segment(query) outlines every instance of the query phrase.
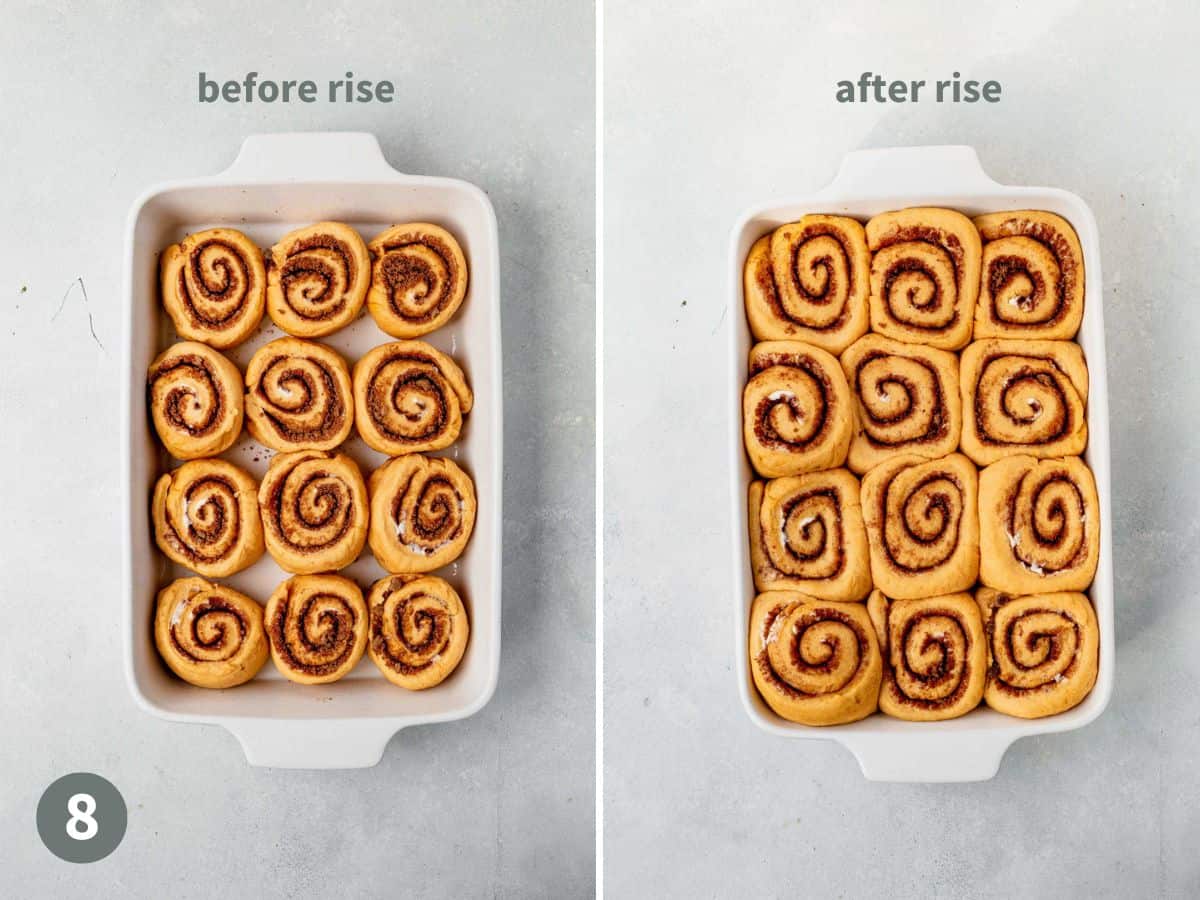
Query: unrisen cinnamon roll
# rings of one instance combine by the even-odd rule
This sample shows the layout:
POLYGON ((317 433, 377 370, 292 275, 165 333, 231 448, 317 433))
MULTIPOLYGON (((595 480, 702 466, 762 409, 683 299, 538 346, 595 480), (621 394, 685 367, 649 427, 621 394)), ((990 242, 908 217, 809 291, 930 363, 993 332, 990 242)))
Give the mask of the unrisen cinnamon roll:
POLYGON ((749 491, 750 552, 756 587, 761 591, 796 589, 826 600, 857 601, 864 599, 871 586, 866 534, 860 504, 858 480, 843 468, 751 483, 749 491))
POLYGON ((953 210, 934 208, 913 208, 877 215, 866 224, 866 237, 871 252, 870 329, 898 340, 956 351, 969 342, 980 277, 981 243, 977 229, 967 217, 953 210))
POLYGON ((347 454, 311 451, 277 454, 272 460, 260 486, 258 494, 267 550, 280 567, 291 573, 310 573, 334 571, 351 564, 363 550, 370 516, 366 487, 358 466, 347 454))
POLYGON ((857 427, 849 448, 848 467, 860 475, 883 461, 905 453, 934 459, 952 452, 958 447, 962 426, 962 414, 957 357, 949 352, 891 340, 880 335, 870 334, 861 338, 842 354, 841 363, 856 403, 857 427))
POLYGON ((790 721, 817 726, 843 724, 864 718, 876 710, 883 668, 877 637, 863 604, 822 601, 795 591, 772 591, 758 595, 751 609, 749 651, 752 678, 762 698, 776 714, 790 721))
POLYGON ((206 577, 224 577, 245 569, 260 558, 264 549, 263 533, 256 500, 257 484, 253 477, 235 465, 220 459, 203 459, 188 462, 160 477, 154 490, 152 510, 157 545, 168 558, 206 577))
POLYGON ((246 235, 234 229, 215 228, 189 235, 184 240, 165 249, 160 257, 160 273, 163 304, 181 337, 202 342, 223 349, 240 344, 256 329, 262 319, 265 303, 266 275, 261 251, 246 235))
POLYGON ((977 579, 979 560, 979 532, 976 470, 967 458, 957 453, 932 461, 913 455, 897 456, 869 471, 862 481, 862 506, 870 548, 871 571, 875 586, 888 596, 899 599, 913 599, 948 594, 969 589, 977 579))
POLYGON ((1092 689, 1098 676, 1099 628, 1093 608, 1085 594, 1064 592, 1015 597, 982 587, 975 595, 982 612, 989 651, 989 673, 984 695, 987 705, 1005 714, 1023 718, 1037 718, 1057 714, 1078 705, 1092 689))
POLYGON ((757 344, 751 351, 749 362, 751 377, 743 392, 743 431, 746 450, 756 470, 765 477, 791 475, 839 466, 844 463, 851 436, 853 416, 849 391, 838 360, 824 351, 797 341, 776 341, 757 344))
POLYGON ((187 341, 174 344, 155 359, 147 371, 148 403, 157 434, 169 453, 176 458, 186 460, 219 454, 235 442, 240 433, 243 421, 241 376, 235 365, 218 352, 201 343, 187 341))
POLYGON ((412 690, 421 690, 433 687, 445 680, 457 667, 465 651, 469 634, 468 616, 459 596, 448 582, 434 575, 389 575, 374 584, 367 599, 370 619, 369 657, 392 684, 412 690))
POLYGON ((337 681, 350 672, 362 657, 367 642, 369 618, 362 592, 354 582, 340 575, 322 574, 318 575, 297 575, 280 584, 272 594, 266 606, 265 623, 272 660, 279 672, 291 681, 303 684, 322 684, 337 681))
POLYGON ((987 465, 1006 456, 1025 454, 1040 458, 1077 455, 1086 447, 1087 435, 1085 413, 1088 391, 1088 374, 1081 347, 1075 343, 1063 341, 1021 341, 989 340, 974 342, 962 353, 960 379, 964 416, 961 450, 979 465, 987 465))
POLYGON ((370 281, 370 261, 366 245, 358 233, 347 224, 336 222, 321 222, 290 232, 271 248, 267 256, 267 311, 274 323, 286 333, 300 337, 319 337, 333 333, 353 321, 361 311, 370 281))
POLYGON ((1065 219, 1051 213, 1029 210, 980 215, 974 222, 984 241, 980 295, 975 315, 975 339, 996 337, 1058 339, 1074 338, 1082 319, 1084 302, 1084 273, 1082 249, 1075 231, 1065 219))
POLYGON ((380 328, 394 338, 415 338, 433 331, 452 319, 464 299, 468 282, 467 261, 456 239, 445 229, 431 223, 409 223, 391 227, 374 238, 368 246, 373 263, 371 283, 367 301, 369 311, 380 328))
POLYGON ((462 554, 471 535, 476 513, 476 497, 472 479, 451 460, 412 454, 388 461, 371 475, 369 485, 371 507, 369 544, 379 564, 388 572, 400 574, 430 572, 452 562, 462 554))
POLYGON ((1064 590, 1083 590, 1092 583, 1098 562, 1100 531, 1099 503, 1094 479, 1088 467, 1077 457, 1039 461, 1027 455, 1003 459, 984 469, 980 476, 981 565, 980 578, 985 585, 1015 594, 1040 593, 1064 590))
POLYGON ((934 721, 959 717, 975 708, 982 699, 987 671, 987 650, 979 608, 970 594, 960 593, 923 599, 890 600, 877 590, 870 595, 867 606, 878 636, 884 662, 884 671, 879 703, 881 712, 902 719, 916 721, 934 721))
POLYGON ((263 609, 256 601, 230 588, 211 583, 199 577, 188 577, 176 580, 158 593, 154 625, 156 647, 167 666, 180 678, 193 685, 205 688, 230 688, 251 680, 267 661, 268 646, 263 625, 263 609))
POLYGON ((839 216, 809 215, 794 223, 786 224, 756 241, 749 252, 744 269, 744 290, 746 313, 752 333, 759 340, 799 339, 836 355, 867 330, 867 299, 870 259, 862 225, 854 219, 839 216))
POLYGON ((353 404, 349 369, 340 355, 325 345, 295 338, 281 338, 263 345, 251 358, 245 377, 245 407, 248 428, 255 439, 269 448, 283 452, 308 449, 329 450, 341 444, 351 434, 353 419, 353 404))
POLYGON ((472 408, 473 396, 462 371, 452 358, 422 341, 399 341, 378 346, 357 362, 353 371, 353 390, 355 401, 355 419, 360 436, 371 448, 391 456, 441 449, 456 441, 462 426, 462 416, 472 408))

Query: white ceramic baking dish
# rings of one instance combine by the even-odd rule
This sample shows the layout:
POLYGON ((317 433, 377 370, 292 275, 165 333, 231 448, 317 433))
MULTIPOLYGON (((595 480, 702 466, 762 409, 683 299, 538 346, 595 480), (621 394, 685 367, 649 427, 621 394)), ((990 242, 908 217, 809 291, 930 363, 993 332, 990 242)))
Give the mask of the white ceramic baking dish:
MULTIPOLYGON (((221 724, 238 738, 251 764, 295 768, 345 768, 375 765, 393 733, 407 726, 462 718, 479 710, 492 695, 498 678, 501 596, 502 401, 498 237, 494 210, 483 191, 463 181, 401 174, 388 166, 373 135, 352 133, 304 133, 248 137, 234 163, 222 174, 152 187, 135 202, 128 220, 126 259, 127 324, 124 351, 128 367, 124 395, 126 534, 124 618, 126 672, 133 696, 144 710, 172 721, 221 724), (451 677, 433 689, 412 693, 389 684, 366 656, 348 676, 332 685, 302 686, 285 681, 269 662, 251 683, 227 691, 194 688, 169 674, 154 647, 151 620, 157 589, 187 572, 160 555, 153 541, 148 502, 155 479, 172 464, 156 439, 146 408, 145 372, 155 354, 173 341, 173 329, 159 302, 157 260, 160 250, 189 232, 221 224, 241 229, 265 249, 292 228, 327 219, 349 222, 368 240, 388 225, 406 221, 430 221, 447 227, 460 240, 470 264, 469 290, 461 310, 449 324, 423 339, 452 354, 468 375, 476 399, 459 441, 447 450, 475 479, 479 506, 473 538, 460 561, 438 572, 458 588, 470 612, 471 635, 465 657, 451 677)), ((372 347, 390 340, 366 314, 341 331, 321 340, 339 349, 351 365, 372 347)), ((287 575, 268 557, 223 582, 263 602, 287 575)), ((246 433, 224 456, 261 478, 271 454, 254 444, 246 433)), ((243 370, 253 350, 281 334, 266 317, 257 334, 229 355, 243 370)), ((384 574, 366 550, 346 573, 365 588, 384 574)), ((354 436, 345 448, 367 474, 384 459, 354 436)))
POLYGON ((937 782, 985 780, 993 777, 1007 748, 1021 736, 1078 729, 1095 719, 1108 705, 1113 683, 1115 650, 1111 537, 1108 401, 1098 230, 1091 210, 1078 196, 1059 189, 999 185, 984 172, 973 149, 965 146, 938 146, 857 151, 846 156, 833 182, 813 195, 753 207, 739 219, 732 232, 729 266, 730 319, 728 425, 734 560, 735 634, 740 691, 747 713, 764 730, 784 737, 835 740, 853 751, 867 779, 884 781, 937 782), (907 722, 877 714, 850 725, 820 728, 791 723, 775 715, 760 698, 750 677, 747 639, 750 606, 755 595, 747 541, 747 490, 753 474, 742 444, 741 405, 749 351, 753 341, 744 313, 742 278, 744 260, 754 240, 782 224, 796 220, 806 213, 844 214, 864 220, 884 211, 927 205, 953 208, 969 215, 1024 208, 1052 211, 1068 219, 1079 235, 1085 262, 1085 311, 1079 338, 1091 373, 1087 416, 1089 440, 1085 458, 1095 475, 1103 522, 1098 572, 1089 594, 1097 613, 1101 637, 1098 681, 1081 705, 1056 716, 1035 720, 1013 719, 982 706, 960 719, 935 723, 907 722))

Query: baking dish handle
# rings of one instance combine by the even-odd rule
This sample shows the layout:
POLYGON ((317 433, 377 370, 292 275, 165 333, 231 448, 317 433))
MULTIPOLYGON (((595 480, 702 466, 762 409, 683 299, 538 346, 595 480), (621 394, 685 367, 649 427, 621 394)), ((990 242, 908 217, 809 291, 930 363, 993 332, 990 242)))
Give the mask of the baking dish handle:
POLYGON ((398 729, 395 723, 375 720, 277 720, 264 721, 247 719, 221 722, 238 739, 249 763, 254 766, 299 769, 343 769, 372 767, 380 761, 387 744, 398 729))
POLYGON ((940 732, 926 735, 906 734, 900 744, 892 734, 857 734, 840 736, 840 740, 853 752, 865 777, 870 781, 893 782, 966 782, 991 780, 998 771, 1001 760, 1015 738, 1009 734, 952 733, 940 732))
POLYGON ((229 182, 310 180, 317 179, 342 180, 378 180, 397 177, 398 172, 388 164, 374 135, 362 132, 301 132, 251 135, 245 139, 235 160, 218 178, 229 182))
POLYGON ((881 194, 905 195, 926 193, 949 194, 995 190, 999 185, 983 170, 974 147, 962 145, 943 145, 859 150, 845 155, 836 177, 822 193, 836 194, 840 198, 877 197, 881 194))

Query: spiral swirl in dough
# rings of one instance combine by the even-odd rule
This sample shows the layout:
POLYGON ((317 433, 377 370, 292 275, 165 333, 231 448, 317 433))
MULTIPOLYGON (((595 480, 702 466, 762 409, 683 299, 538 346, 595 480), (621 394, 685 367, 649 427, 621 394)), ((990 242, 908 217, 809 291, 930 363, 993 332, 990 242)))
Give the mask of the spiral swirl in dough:
POLYGON ((775 713, 787 720, 813 726, 834 725, 856 721, 870 715, 877 707, 882 674, 882 661, 876 634, 863 604, 822 601, 795 591, 772 591, 758 595, 753 604, 750 619, 749 652, 752 677, 760 695, 775 713))
POLYGON ((971 340, 974 309, 979 289, 982 241, 972 221, 957 211, 935 208, 913 208, 877 215, 866 224, 867 243, 872 252, 869 305, 871 330, 897 340, 948 350, 959 350, 971 340))
POLYGON ((189 235, 184 240, 165 249, 159 258, 162 299, 180 337, 201 342, 220 349, 237 346, 259 326, 265 307, 266 274, 261 250, 244 234, 234 229, 214 228, 189 235))
POLYGON ((1065 219, 1050 213, 1030 209, 979 216, 974 222, 983 240, 981 288, 975 315, 974 338, 1035 338, 1068 340, 1074 337, 1081 323, 1084 306, 1084 270, 1082 249, 1075 231, 1065 219))
POLYGON ((264 619, 272 660, 279 672, 291 681, 303 684, 322 684, 337 681, 351 671, 361 658, 366 647, 369 628, 369 616, 361 590, 353 581, 335 574, 295 575, 278 586, 267 603, 264 619))
POLYGON ((477 507, 474 485, 470 477, 452 460, 412 454, 390 460, 372 474, 369 481, 371 510, 368 542, 378 562, 386 571, 397 574, 430 572, 452 562, 462 554, 473 530, 477 507))
POLYGON ((178 677, 195 686, 206 688, 230 688, 253 679, 268 659, 268 646, 263 625, 263 608, 259 603, 235 590, 193 576, 176 580, 158 593, 154 625, 155 644, 164 662, 178 677))
POLYGON ((842 216, 808 215, 759 239, 750 249, 744 268, 744 293, 747 319, 757 340, 801 340, 836 355, 867 330, 867 297, 870 260, 863 227, 858 221, 842 216))
POLYGON ((369 519, 369 505, 366 487, 359 468, 349 456, 320 451, 300 451, 275 455, 260 486, 258 496, 267 550, 280 567, 289 572, 303 574, 334 571, 349 565, 359 556, 365 543, 369 519))
POLYGON ((367 301, 369 311, 381 330, 396 338, 415 338, 435 330, 450 320, 463 302, 468 284, 468 265, 462 250, 454 236, 438 225, 417 222, 393 226, 375 237, 368 246, 373 262, 371 283, 367 301))
POLYGON ((349 368, 338 353, 323 344, 295 338, 282 338, 268 343, 255 352, 249 363, 245 378, 245 409, 248 429, 254 438, 269 448, 283 452, 308 449, 329 451, 344 442, 352 430, 354 410, 349 368))
POLYGON ((462 371, 452 358, 422 341, 399 341, 375 347, 354 366, 353 389, 355 404, 355 419, 360 436, 373 450, 393 456, 445 448, 456 440, 462 428, 462 416, 473 407, 473 395, 462 371))
POLYGON ((267 255, 267 311, 273 322, 286 333, 300 337, 319 337, 331 334, 352 322, 361 313, 370 281, 370 259, 366 245, 354 229, 343 223, 326 221, 290 232, 271 248, 267 255))
POLYGON ((861 601, 871 588, 867 543, 860 502, 858 482, 848 470, 834 469, 797 476, 751 482, 749 494, 750 550, 755 582, 759 591, 795 589, 825 600, 861 601))
POLYGON ((1099 661, 1099 628, 1095 613, 1087 597, 1083 593, 1059 592, 1016 597, 987 588, 980 588, 975 595, 982 612, 989 653, 989 671, 984 696, 986 704, 1001 713, 1022 718, 1038 718, 1057 714, 1078 705, 1092 689, 1096 681, 1099 661))
POLYGON ((220 459, 201 459, 187 462, 160 477, 155 487, 152 500, 152 515, 157 546, 169 559, 205 577, 225 577, 247 568, 262 556, 264 549, 263 532, 256 499, 258 485, 253 477, 235 465, 220 459))
POLYGON ((987 649, 979 608, 970 594, 960 593, 922 599, 890 600, 877 590, 868 598, 867 608, 876 629, 884 662, 884 671, 879 703, 881 712, 897 718, 915 721, 933 721, 960 717, 978 706, 983 695, 987 671, 987 649))
POLYGON ((871 570, 875 586, 893 599, 911 599, 944 595, 969 589, 977 579, 979 559, 978 482, 976 469, 967 458, 956 453, 933 461, 911 454, 895 457, 869 471, 862 481, 862 506, 870 548, 871 570))
POLYGON ((851 438, 853 417, 849 389, 840 366, 834 357, 822 350, 796 341, 776 341, 757 344, 751 351, 749 365, 751 377, 743 392, 743 431, 746 450, 757 472, 766 477, 790 475, 840 466, 844 463, 851 438))
POLYGON ((987 340, 972 343, 962 354, 960 376, 964 420, 961 449, 981 467, 1007 456, 1023 454, 1043 458, 1079 455, 1087 444, 1087 426, 1085 413, 1088 391, 1088 373, 1080 345, 1064 341, 1025 341, 987 340))
POLYGON ((464 655, 469 635, 468 616, 460 597, 451 585, 443 579, 429 575, 390 575, 374 583, 367 600, 370 618, 369 656, 387 679, 394 684, 410 690, 422 690, 441 684, 455 669, 464 655))
POLYGON ((861 338, 843 353, 841 363, 855 401, 857 427, 849 448, 848 467, 860 474, 899 454, 914 454, 929 458, 944 456, 957 448, 963 428, 957 357, 949 352, 891 340, 872 333, 861 338))
POLYGON ((186 341, 175 344, 159 355, 149 367, 147 378, 148 403, 156 432, 169 453, 177 459, 188 460, 217 455, 232 445, 240 434, 244 417, 240 373, 235 365, 218 352, 199 342, 186 341))
POLYGON ((984 469, 980 476, 981 567, 980 580, 987 586, 1015 594, 1083 590, 1092 583, 1098 563, 1100 535, 1099 502, 1094 477, 1082 460, 1076 457, 1039 461, 1027 455, 1003 459, 984 469))

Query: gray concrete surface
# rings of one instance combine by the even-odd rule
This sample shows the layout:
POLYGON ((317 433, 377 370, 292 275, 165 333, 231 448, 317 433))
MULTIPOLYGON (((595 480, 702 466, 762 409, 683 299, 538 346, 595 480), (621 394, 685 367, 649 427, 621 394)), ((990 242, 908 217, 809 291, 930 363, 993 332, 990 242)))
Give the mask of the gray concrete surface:
POLYGON ((1198 482, 1200 389, 1197 146, 1200 124, 1193 101, 1200 17, 1184 4, 1156 13, 1122 4, 1026 3, 980 6, 946 3, 738 4, 704 1, 674 15, 626 0, 606 4, 606 334, 605 884, 608 897, 1194 897, 1199 894, 1200 608, 1200 488, 1198 482), (864 781, 851 754, 831 743, 778 740, 757 730, 740 707, 733 668, 725 446, 725 324, 741 310, 725 308, 727 237, 735 217, 750 204, 820 188, 832 177, 843 153, 854 148, 946 142, 976 145, 985 168, 1002 183, 1060 185, 1085 197, 1098 217, 1102 241, 1112 409, 1113 499, 1118 642, 1115 696, 1105 716, 1083 731, 1017 742, 993 782, 961 786, 879 785, 864 781), (999 105, 838 106, 833 84, 865 70, 896 78, 995 78, 1004 84, 999 105))
POLYGON ((0 863, 7 897, 263 897, 271 896, 588 897, 594 881, 593 584, 593 13, 589 4, 442 2, 108 4, 32 3, 6 2, 0 38, 0 317, 2 473, 0 477, 0 607, 7 633, 0 659, 0 863), (222 729, 168 724, 138 712, 127 693, 120 662, 118 385, 124 221, 131 201, 149 183, 219 171, 232 160, 244 134, 297 129, 363 129, 377 134, 390 161, 404 171, 468 178, 489 192, 500 220, 506 384, 506 541, 503 654, 499 689, 489 706, 469 720, 402 731, 374 770, 323 773, 252 770, 234 739, 222 729), (33 816, 39 794, 57 776, 80 769, 102 773, 121 789, 130 807, 128 835, 112 857, 77 867, 53 858, 38 841, 33 816), (394 80, 400 100, 390 105, 197 105, 195 73, 328 80, 351 68, 359 77, 394 80), (78 289, 64 296, 76 277, 87 285, 87 305, 78 289))

